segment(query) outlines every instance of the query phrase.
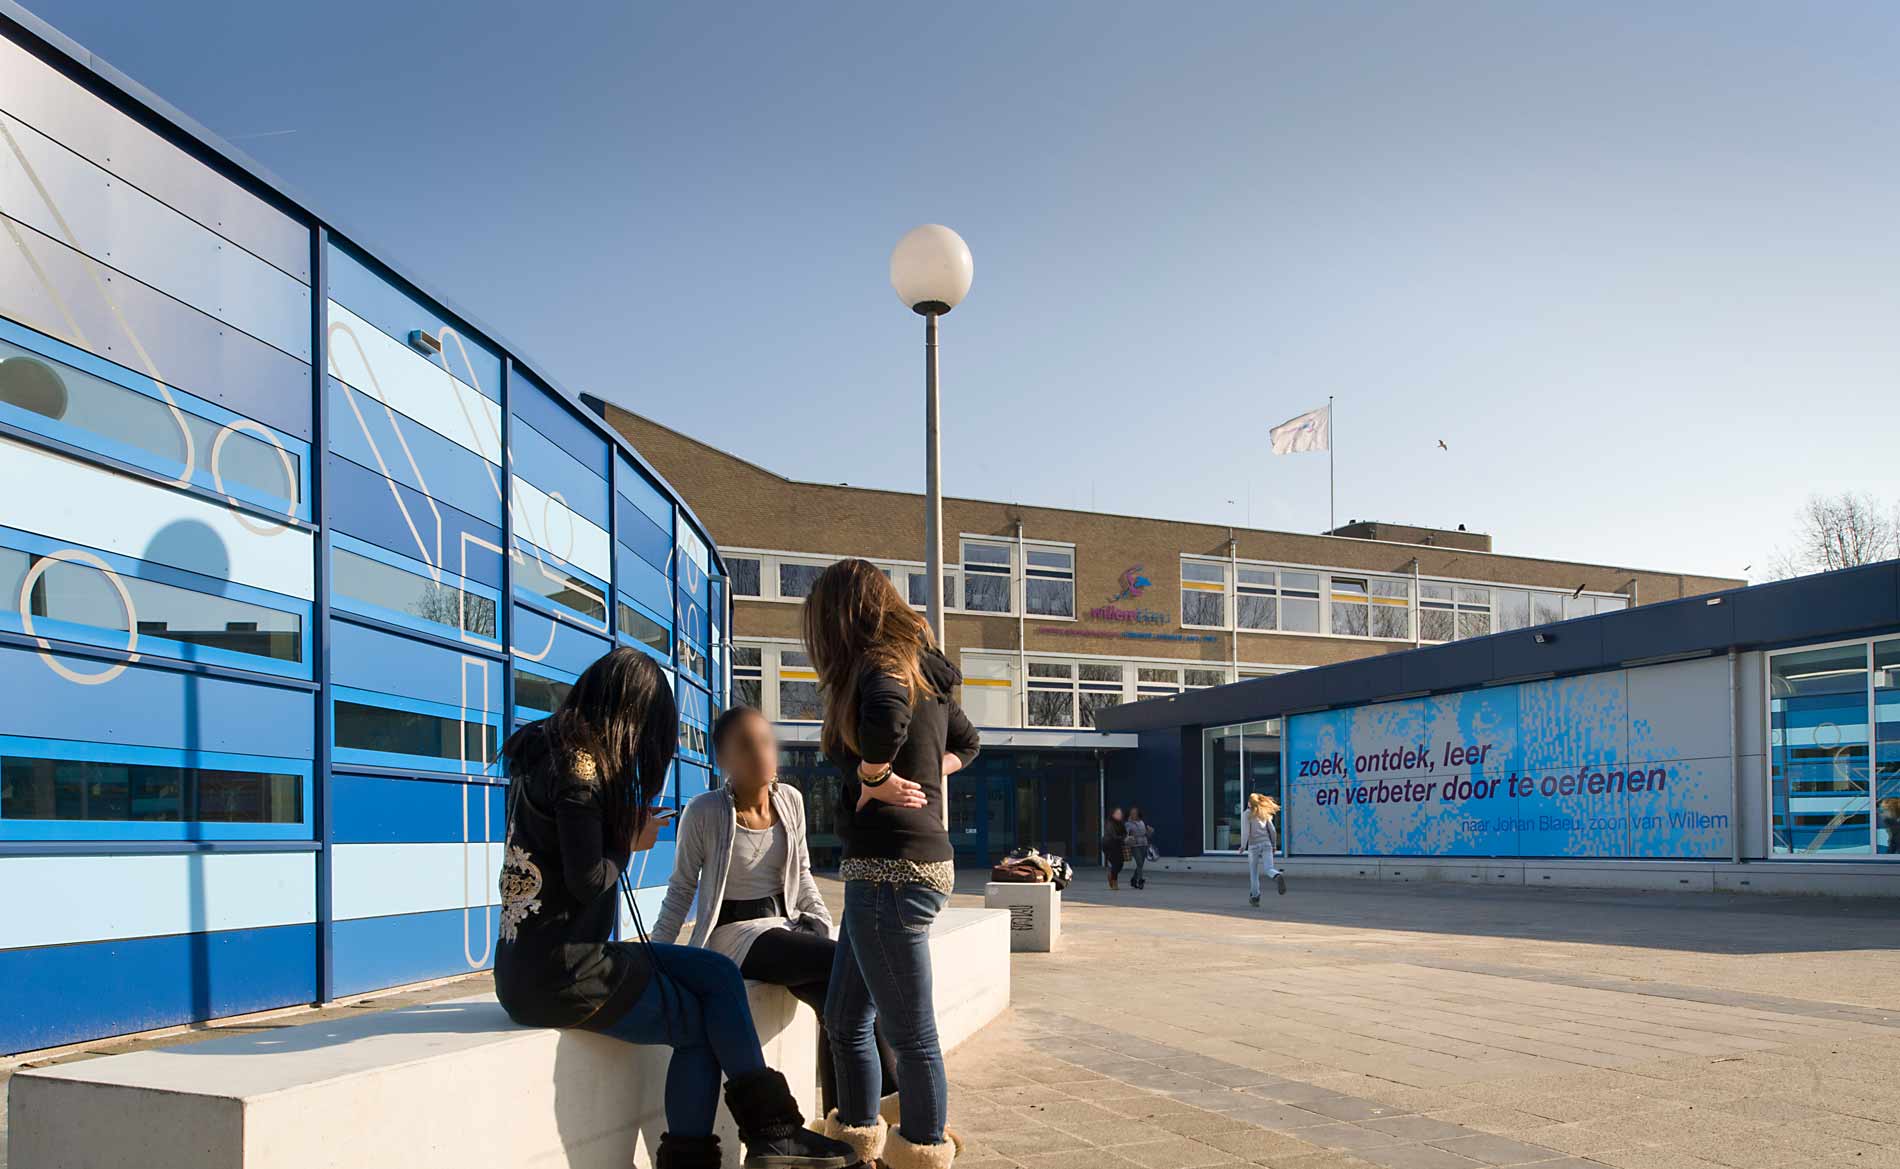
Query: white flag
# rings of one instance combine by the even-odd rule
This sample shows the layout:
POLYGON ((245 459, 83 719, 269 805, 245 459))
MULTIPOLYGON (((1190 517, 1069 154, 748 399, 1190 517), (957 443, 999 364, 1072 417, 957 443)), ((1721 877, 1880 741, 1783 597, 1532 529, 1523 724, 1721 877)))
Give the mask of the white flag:
POLYGON ((1270 432, 1271 453, 1278 455, 1307 452, 1328 451, 1330 438, 1330 405, 1311 410, 1273 428, 1270 432))

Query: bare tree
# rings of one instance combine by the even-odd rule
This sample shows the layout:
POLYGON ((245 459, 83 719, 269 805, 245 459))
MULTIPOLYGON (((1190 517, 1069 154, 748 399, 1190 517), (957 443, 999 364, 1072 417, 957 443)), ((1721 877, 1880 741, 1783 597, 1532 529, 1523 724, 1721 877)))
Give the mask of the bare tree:
POLYGON ((1811 495, 1801 511, 1793 549, 1776 552, 1771 562, 1771 577, 1783 578, 1862 565, 1894 557, 1900 532, 1894 513, 1864 493, 1844 492, 1834 496, 1811 495))

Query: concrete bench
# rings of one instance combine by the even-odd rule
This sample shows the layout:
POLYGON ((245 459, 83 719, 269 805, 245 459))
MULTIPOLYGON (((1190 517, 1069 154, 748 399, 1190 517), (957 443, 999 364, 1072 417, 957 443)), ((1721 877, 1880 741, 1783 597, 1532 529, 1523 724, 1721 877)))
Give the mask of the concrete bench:
MULTIPOLYGON (((647 1165, 664 1124, 661 1097, 668 1052, 662 1048, 635 1048, 594 1034, 525 1029, 510 1022, 490 995, 17 1072, 8 1095, 10 1169, 334 1169, 563 1166, 613 1169, 647 1165)), ((1009 921, 1006 912, 948 908, 930 936, 939 1024, 946 1051, 1004 1011, 1009 1001, 1009 921)), ((751 1003, 769 1063, 785 1072, 808 1115, 816 1114, 817 1018, 781 988, 752 984, 751 1003)), ((722 1108, 723 1137, 735 1139, 722 1108)))

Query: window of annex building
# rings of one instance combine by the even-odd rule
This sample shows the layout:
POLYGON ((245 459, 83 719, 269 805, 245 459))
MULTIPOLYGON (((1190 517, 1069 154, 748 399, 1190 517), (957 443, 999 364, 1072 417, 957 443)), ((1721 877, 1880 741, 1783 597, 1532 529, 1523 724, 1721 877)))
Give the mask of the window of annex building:
POLYGON ((1446 642, 1626 608, 1629 599, 1620 594, 1566 592, 1430 579, 1418 580, 1415 598, 1413 577, 1192 556, 1181 557, 1181 610, 1183 627, 1262 633, 1277 632, 1390 641, 1446 642))
MULTIPOLYGON (((1242 821, 1247 797, 1255 792, 1267 794, 1282 803, 1281 722, 1277 719, 1204 729, 1203 736, 1203 848, 1208 852, 1235 851, 1240 847, 1242 821)), ((1282 841, 1286 839, 1283 811, 1276 825, 1282 841)))
MULTIPOLYGON (((958 612, 1065 620, 1076 618, 1074 545, 1059 542, 963 536, 959 543, 959 559, 945 568, 943 587, 945 609, 958 612)), ((830 554, 739 548, 721 550, 729 571, 733 598, 794 603, 804 600, 821 570, 844 557, 830 554)), ((887 575, 914 608, 927 608, 929 577, 923 562, 865 557, 887 575)))
POLYGON ((1771 854, 1797 858, 1877 857, 1900 860, 1900 638, 1860 640, 1779 652, 1768 656, 1768 721, 1771 854))

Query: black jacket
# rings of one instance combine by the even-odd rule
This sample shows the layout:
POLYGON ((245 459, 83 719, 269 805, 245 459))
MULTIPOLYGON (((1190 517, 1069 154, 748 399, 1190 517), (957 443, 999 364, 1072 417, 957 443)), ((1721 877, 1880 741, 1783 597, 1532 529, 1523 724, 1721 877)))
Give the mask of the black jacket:
POLYGON ((859 678, 858 738, 862 756, 846 751, 831 761, 844 772, 839 819, 845 859, 870 858, 900 859, 924 863, 952 860, 953 853, 948 834, 948 810, 942 766, 944 754, 954 754, 966 765, 978 755, 980 737, 950 693, 962 681, 960 673, 939 651, 927 651, 920 662, 925 676, 937 692, 912 705, 902 682, 874 668, 866 668, 859 678), (903 809, 872 801, 860 813, 856 808, 859 795, 858 768, 861 761, 892 764, 895 774, 923 786, 928 802, 925 808, 903 809))
POLYGON ((524 729, 510 764, 508 838, 501 877, 502 917, 494 969, 497 996, 513 1020, 530 1026, 603 1028, 618 1020, 647 987, 651 970, 648 957, 638 944, 611 941, 617 916, 618 881, 626 858, 625 845, 608 842, 596 785, 575 775, 569 762, 554 760, 540 723, 524 729))

